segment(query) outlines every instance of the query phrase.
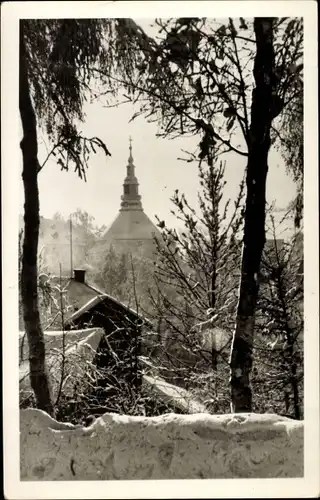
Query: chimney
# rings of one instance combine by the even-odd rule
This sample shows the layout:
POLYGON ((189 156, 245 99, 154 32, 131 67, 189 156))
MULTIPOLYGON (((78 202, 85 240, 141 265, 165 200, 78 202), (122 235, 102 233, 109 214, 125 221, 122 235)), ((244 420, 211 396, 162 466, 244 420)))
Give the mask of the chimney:
POLYGON ((82 269, 74 269, 74 280, 80 283, 85 283, 85 273, 86 271, 82 269))

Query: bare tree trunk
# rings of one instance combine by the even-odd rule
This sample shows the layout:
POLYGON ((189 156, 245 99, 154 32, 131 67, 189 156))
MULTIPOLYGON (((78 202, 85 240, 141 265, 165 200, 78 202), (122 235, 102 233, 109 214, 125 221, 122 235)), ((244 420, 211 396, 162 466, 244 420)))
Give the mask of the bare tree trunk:
POLYGON ((36 399, 37 407, 53 415, 53 410, 48 377, 46 372, 44 336, 41 326, 38 305, 37 274, 37 255, 40 219, 39 214, 39 198, 37 177, 39 164, 37 155, 38 151, 36 123, 36 118, 30 95, 25 47, 23 33, 23 20, 20 24, 19 98, 19 108, 23 131, 23 138, 20 144, 23 158, 23 171, 22 175, 24 187, 25 200, 24 211, 24 234, 21 277, 21 294, 23 309, 23 316, 29 347, 30 381, 36 399))
POLYGON ((274 110, 275 99, 273 95, 274 85, 274 69, 273 24, 272 18, 255 18, 254 25, 256 40, 256 54, 254 64, 254 76, 256 85, 252 95, 250 138, 246 180, 247 190, 241 271, 240 292, 230 360, 231 408, 232 412, 252 412, 252 392, 250 386, 250 376, 252 364, 252 355, 255 321, 255 314, 258 292, 258 280, 261 257, 265 242, 265 225, 266 181, 268 169, 268 154, 270 146, 270 131, 272 119, 275 115, 274 110))

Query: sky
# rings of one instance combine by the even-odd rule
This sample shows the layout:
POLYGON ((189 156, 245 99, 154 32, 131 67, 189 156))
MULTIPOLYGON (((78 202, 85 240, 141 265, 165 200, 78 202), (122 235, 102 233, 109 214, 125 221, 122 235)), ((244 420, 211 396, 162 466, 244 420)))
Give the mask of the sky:
POLYGON ((197 166, 176 160, 181 155, 180 148, 187 148, 193 149, 196 145, 196 140, 165 140, 156 138, 157 128, 156 124, 149 124, 139 117, 132 123, 128 123, 134 111, 131 105, 123 105, 118 108, 105 108, 97 103, 89 107, 83 132, 91 136, 98 136, 104 141, 111 153, 112 157, 106 157, 101 151, 91 157, 87 174, 87 182, 78 179, 73 172, 61 172, 52 161, 39 176, 39 189, 42 194, 41 205, 42 215, 46 216, 58 209, 63 214, 67 214, 79 207, 87 211, 95 217, 97 223, 109 225, 115 217, 120 207, 123 181, 126 175, 126 169, 129 153, 129 136, 131 136, 136 175, 140 184, 139 188, 145 212, 152 218, 157 214, 164 219, 170 212, 170 204, 169 199, 173 192, 177 188, 194 197, 197 180, 197 166), (59 201, 53 200, 48 191, 59 182, 59 201))
MULTIPOLYGON (((156 138, 157 124, 147 122, 143 117, 136 118, 133 122, 129 122, 137 108, 130 104, 124 104, 117 107, 107 108, 100 101, 85 105, 86 121, 80 126, 83 134, 89 136, 97 136, 105 142, 112 156, 107 158, 102 151, 91 155, 87 177, 87 182, 81 181, 73 171, 65 172, 51 159, 39 174, 40 212, 42 216, 49 218, 58 211, 65 217, 79 208, 94 216, 96 224, 109 226, 116 217, 120 207, 123 180, 126 174, 126 167, 129 154, 129 136, 132 137, 133 154, 143 207, 148 216, 155 222, 155 215, 164 220, 172 227, 177 226, 177 221, 170 211, 173 207, 170 199, 175 189, 184 192, 191 205, 196 207, 199 187, 197 165, 178 160, 183 154, 181 150, 194 151, 199 141, 199 137, 168 139, 156 138)), ((275 200, 277 208, 285 208, 295 195, 295 184, 286 174, 282 158, 276 151, 272 150, 269 155, 269 170, 267 186, 267 201, 271 202, 275 200)), ((238 193, 239 185, 243 177, 246 159, 234 153, 229 153, 222 158, 226 163, 225 179, 227 183, 225 190, 225 199, 235 199, 238 193)), ((49 145, 46 138, 39 134, 39 164, 46 158, 49 145)), ((20 180, 20 213, 23 213, 23 186, 20 180)), ((145 20, 142 24, 145 29, 149 21, 145 20)))
MULTIPOLYGON (((154 222, 156 214, 172 226, 176 226, 176 221, 170 211, 173 207, 170 198, 176 188, 185 193, 192 206, 197 206, 197 195, 199 188, 197 167, 195 163, 188 163, 177 159, 184 156, 182 150, 194 150, 197 145, 198 137, 172 139, 174 140, 156 138, 157 126, 146 122, 141 116, 129 124, 134 108, 127 104, 114 108, 104 108, 99 102, 88 106, 86 120, 82 128, 83 133, 89 136, 98 136, 105 142, 112 156, 107 158, 101 151, 91 155, 87 177, 87 182, 80 180, 73 171, 65 172, 53 161, 49 160, 39 175, 40 214, 49 219, 57 211, 66 217, 78 208, 86 211, 95 218, 96 225, 110 225, 119 211, 122 191, 122 186, 126 173, 126 167, 129 154, 129 138, 131 134, 134 160, 144 210, 154 222)), ((282 159, 276 151, 271 151, 269 158, 269 170, 267 186, 267 198, 269 202, 276 200, 276 207, 285 208, 295 194, 295 185, 286 174, 282 159)), ((226 163, 225 178, 227 182, 225 190, 225 198, 236 199, 239 184, 244 174, 245 158, 232 153, 223 156, 226 163)), ((46 158, 46 149, 43 143, 43 138, 39 136, 39 164, 46 158)), ((22 213, 24 200, 22 181, 20 181, 20 213, 22 213)))

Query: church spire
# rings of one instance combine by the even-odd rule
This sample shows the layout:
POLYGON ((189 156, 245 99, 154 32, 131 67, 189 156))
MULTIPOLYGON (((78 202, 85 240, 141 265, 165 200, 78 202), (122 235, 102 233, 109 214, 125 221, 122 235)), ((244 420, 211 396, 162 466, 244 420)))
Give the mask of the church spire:
POLYGON ((133 163, 132 150, 132 138, 133 137, 129 136, 129 152, 130 152, 128 161, 132 163, 133 163))
POLYGON ((142 211, 141 196, 139 195, 138 188, 139 184, 137 179, 135 175, 135 167, 133 162, 132 149, 132 139, 133 138, 129 137, 129 155, 127 167, 127 175, 124 181, 123 188, 123 194, 121 198, 121 206, 120 210, 123 211, 138 210, 142 211))

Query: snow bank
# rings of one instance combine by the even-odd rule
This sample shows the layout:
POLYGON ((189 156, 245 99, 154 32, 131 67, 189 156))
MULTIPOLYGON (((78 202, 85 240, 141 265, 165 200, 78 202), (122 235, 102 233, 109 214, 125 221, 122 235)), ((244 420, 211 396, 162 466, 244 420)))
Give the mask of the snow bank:
MULTIPOLYGON (((46 363, 52 386, 52 393, 55 396, 60 385, 61 375, 63 372, 64 383, 63 385, 64 393, 67 394, 71 392, 76 381, 79 382, 84 375, 89 370, 101 338, 105 331, 101 328, 93 328, 89 329, 63 332, 59 331, 45 332, 44 335, 46 354, 46 363)), ((19 372, 20 400, 27 398, 30 393, 28 350, 27 339, 22 340, 24 334, 20 333, 20 359, 19 372)))
POLYGON ((134 417, 106 414, 95 420, 89 428, 57 422, 40 410, 29 409, 20 411, 20 426, 21 480, 86 480, 145 479, 250 478, 303 477, 303 423, 274 415, 243 414, 239 415, 181 415, 169 414, 158 417, 134 417))

